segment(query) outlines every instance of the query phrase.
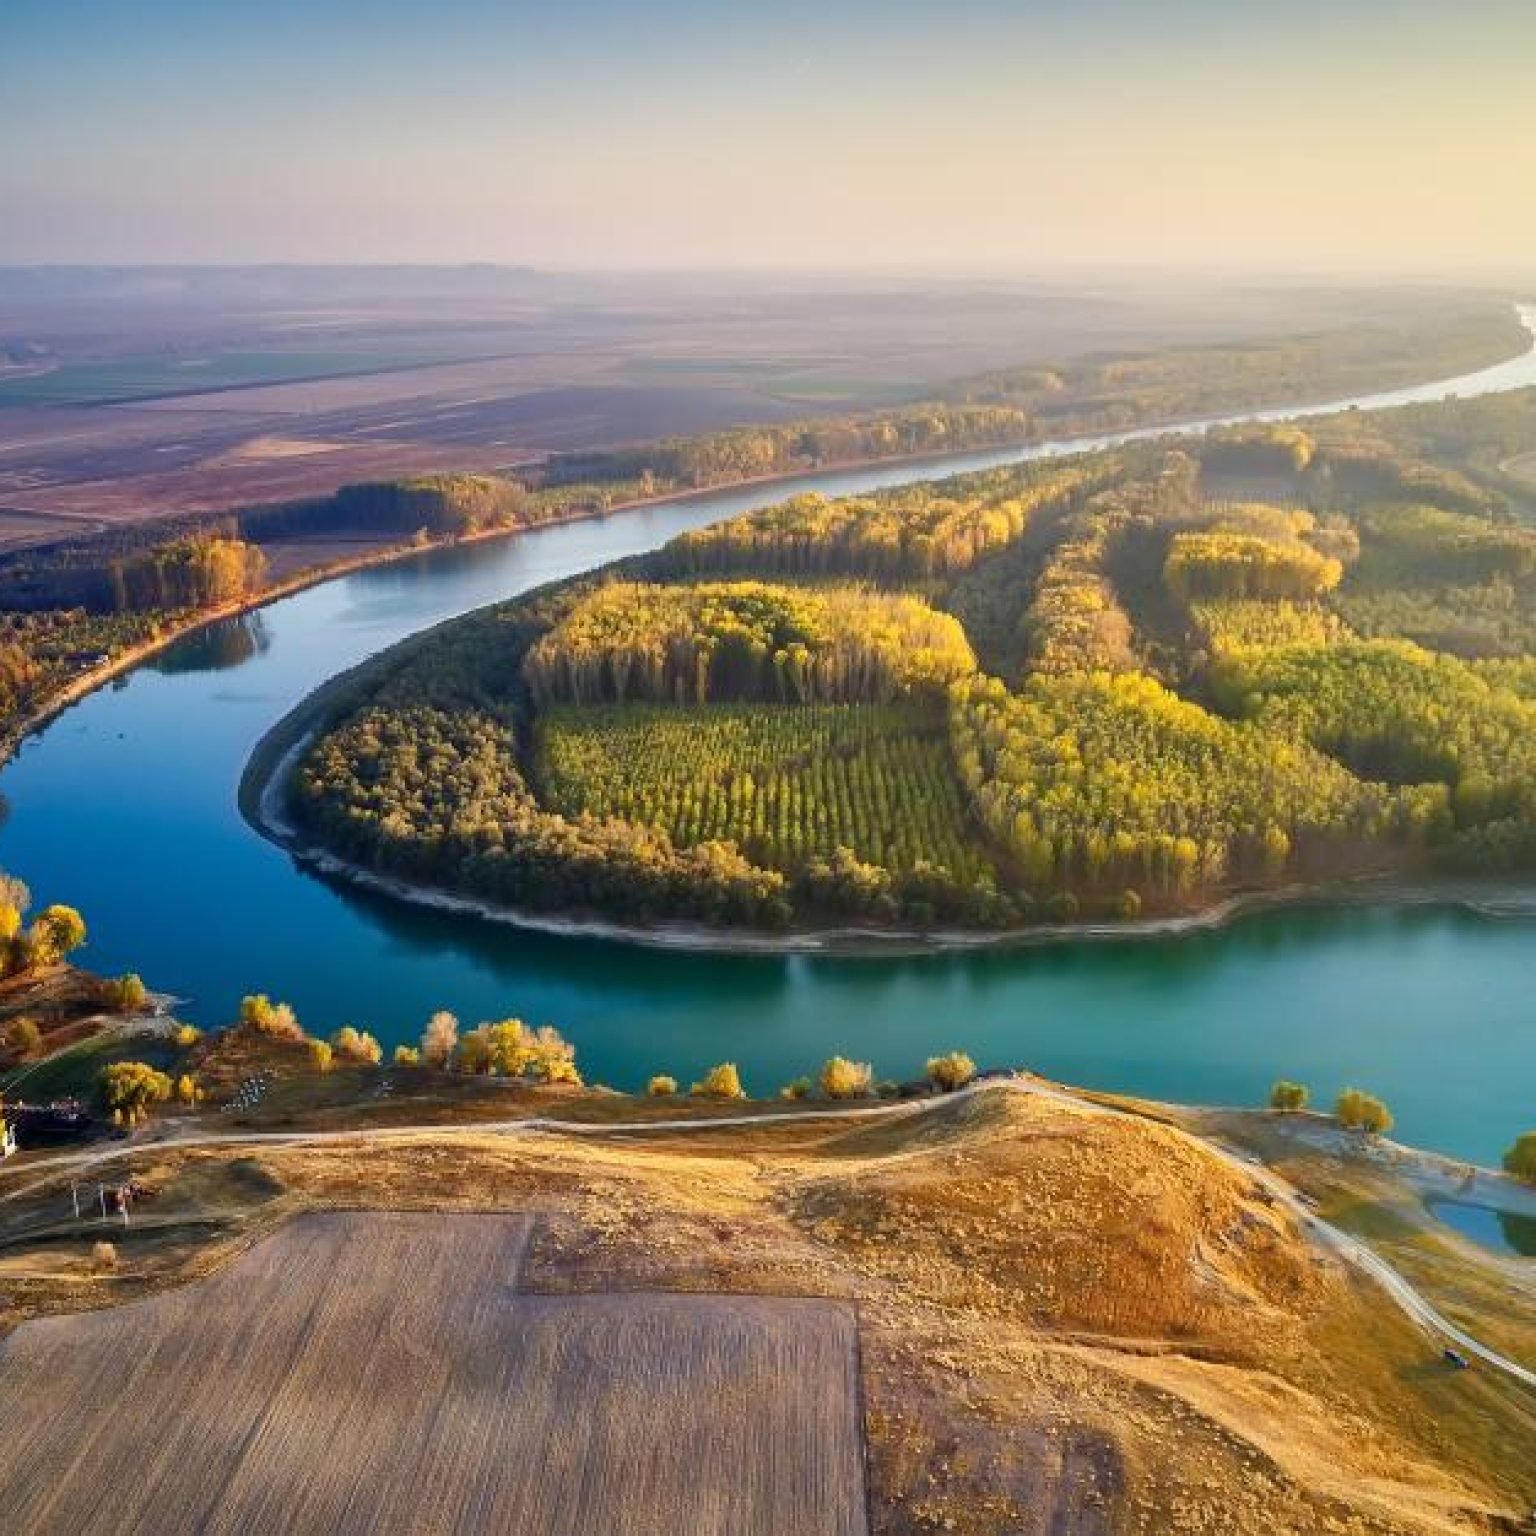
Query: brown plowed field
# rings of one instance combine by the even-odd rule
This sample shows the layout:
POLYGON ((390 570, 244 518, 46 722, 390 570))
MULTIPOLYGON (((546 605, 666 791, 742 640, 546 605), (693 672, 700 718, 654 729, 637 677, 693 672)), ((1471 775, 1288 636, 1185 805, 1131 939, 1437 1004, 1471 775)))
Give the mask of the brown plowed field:
POLYGON ((532 1297, 515 1289, 532 1223, 519 1215, 345 1214, 301 1216, 208 1281, 114 1310, 29 1323, 0 1347, 0 1506, 7 1531, 39 1533, 323 1532, 712 1533, 856 1533, 866 1528, 853 1314, 837 1303, 788 1299, 637 1294, 532 1297))

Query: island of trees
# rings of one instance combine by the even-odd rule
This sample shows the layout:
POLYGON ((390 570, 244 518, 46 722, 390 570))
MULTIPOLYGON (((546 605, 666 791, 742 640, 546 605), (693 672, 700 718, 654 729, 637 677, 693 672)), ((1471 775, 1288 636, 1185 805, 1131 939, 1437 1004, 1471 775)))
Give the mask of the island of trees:
POLYGON ((1536 550, 1531 489, 1498 467, 1536 439, 1536 393, 1289 426, 1261 427, 973 474, 838 502, 805 495, 679 538, 659 552, 467 617, 371 668, 303 756, 287 792, 304 834, 354 865, 521 909, 588 914, 632 925, 668 920, 762 928, 859 924, 991 928, 1187 912, 1234 894, 1368 873, 1508 869, 1536 864, 1536 550))

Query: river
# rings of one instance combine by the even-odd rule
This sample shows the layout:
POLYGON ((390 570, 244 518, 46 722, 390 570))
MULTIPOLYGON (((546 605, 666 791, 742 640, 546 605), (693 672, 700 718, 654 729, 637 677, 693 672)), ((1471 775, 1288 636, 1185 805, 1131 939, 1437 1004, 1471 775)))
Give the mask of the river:
MULTIPOLYGON (((1021 1064, 1074 1083, 1189 1101, 1256 1104, 1277 1075, 1307 1080, 1320 1100, 1353 1083, 1387 1098, 1404 1139, 1487 1162, 1536 1121, 1536 917, 1482 916, 1455 906, 1292 909, 1248 917, 1223 930, 1182 936, 900 956, 726 955, 648 949, 605 940, 544 935, 427 910, 323 880, 250 830, 236 810, 236 787, 251 748, 270 725, 329 676, 402 637, 458 613, 633 552, 787 494, 783 485, 742 489, 406 559, 327 582, 179 643, 70 709, 25 745, 0 778, 12 814, 0 835, 0 865, 27 880, 39 902, 63 900, 82 908, 92 931, 84 962, 107 973, 138 969, 150 984, 188 999, 183 1014, 204 1025, 228 1021, 243 993, 260 990, 293 1003, 312 1031, 354 1022, 391 1044, 414 1038, 433 1009, 447 1006, 467 1022, 512 1015, 555 1024, 576 1042, 587 1077, 631 1089, 655 1071, 687 1080, 718 1059, 738 1061, 750 1090, 766 1093, 835 1052, 873 1061, 879 1075, 914 1075, 928 1054, 963 1047, 985 1064, 1021 1064)), ((1536 345, 1529 354, 1479 374, 1334 405, 1366 408, 1536 385, 1536 345)), ((845 495, 920 477, 910 464, 808 477, 795 488, 845 495)), ((921 471, 923 478, 1096 445, 1079 443, 973 455, 921 471)), ((1296 417, 1294 409, 1228 419, 1296 417)), ((1521 312, 1536 337, 1536 309, 1521 312)))

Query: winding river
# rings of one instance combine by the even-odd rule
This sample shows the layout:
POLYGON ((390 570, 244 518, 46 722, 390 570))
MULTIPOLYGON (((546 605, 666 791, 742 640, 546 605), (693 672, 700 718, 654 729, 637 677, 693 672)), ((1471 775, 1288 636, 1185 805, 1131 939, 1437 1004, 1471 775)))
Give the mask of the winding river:
MULTIPOLYGON (((431 911, 326 881, 253 832, 238 815, 235 788, 252 746, 275 720, 334 673, 424 626, 786 495, 778 485, 726 492, 407 559, 333 580, 182 641, 69 710, 25 746, 0 778, 12 814, 0 835, 0 864, 27 880, 39 901, 67 900, 84 910, 92 931, 86 962, 107 973, 131 969, 187 1000, 183 1013, 208 1025, 229 1019, 241 995, 258 989, 291 1001, 314 1031, 355 1022, 390 1044, 413 1038, 432 1009, 448 1006, 467 1021, 510 1015, 556 1024, 575 1040, 588 1077, 631 1088, 659 1070, 687 1079, 718 1059, 736 1059, 750 1088, 765 1093, 837 1052, 873 1061, 881 1075, 910 1075, 934 1051, 962 1046, 986 1064, 1024 1064, 1073 1083, 1192 1101, 1257 1103, 1278 1075, 1307 1079, 1321 1098, 1355 1082, 1391 1102, 1404 1138, 1485 1162, 1536 1121, 1536 887, 1502 891, 1498 914, 1451 904, 1273 910, 1219 930, 1164 937, 896 956, 695 954, 530 932, 431 911)), ((795 486, 834 495, 1151 435, 1142 433, 960 458, 918 471, 910 465, 810 476, 795 486)), ((1536 385, 1536 347, 1524 356, 1465 378, 1315 408, 1378 407, 1536 385)), ((1276 410, 1223 420, 1295 417, 1276 410)), ((1536 336, 1536 307, 1521 314, 1536 336)))

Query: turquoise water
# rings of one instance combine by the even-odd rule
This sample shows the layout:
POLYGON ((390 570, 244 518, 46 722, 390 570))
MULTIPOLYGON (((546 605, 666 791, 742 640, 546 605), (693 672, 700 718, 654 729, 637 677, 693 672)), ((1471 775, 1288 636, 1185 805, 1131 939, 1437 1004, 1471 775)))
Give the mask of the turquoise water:
POLYGON ((1536 1217, 1495 1210, 1458 1201, 1429 1201, 1429 1209, 1437 1219, 1474 1241, 1496 1252, 1515 1257, 1536 1257, 1536 1217))
MULTIPOLYGON (((12 814, 0 834, 0 863, 29 882, 38 901, 67 900, 84 910, 92 932, 85 962, 105 972, 138 969, 152 985, 190 1000, 182 1012, 204 1025, 228 1020, 243 993, 260 989, 292 1002, 315 1031, 354 1022, 392 1043, 414 1037, 431 1010, 447 1006, 468 1022, 511 1014, 560 1026, 576 1041, 588 1076, 630 1088, 658 1070, 686 1079, 720 1058, 738 1061, 750 1089, 767 1092, 836 1051, 873 1061, 880 1075, 912 1075, 930 1053, 959 1046, 986 1064, 1023 1064, 1076 1083, 1187 1100, 1256 1103, 1277 1075, 1307 1080, 1320 1101, 1352 1083, 1384 1095, 1405 1138, 1485 1162, 1536 1121, 1536 922, 1443 908, 1302 910, 1252 917, 1219 934, 900 957, 729 956, 648 950, 606 941, 548 936, 436 913, 334 885, 301 869, 243 823, 235 787, 253 744, 274 721, 334 672, 435 621, 658 542, 783 494, 757 487, 419 557, 332 581, 177 646, 63 714, 0 775, 12 814)), ((830 495, 914 478, 910 466, 815 477, 830 495)), ((1490 372, 1499 387, 1536 382, 1536 359, 1490 372)), ((979 454, 953 470, 1020 457, 979 454)))

